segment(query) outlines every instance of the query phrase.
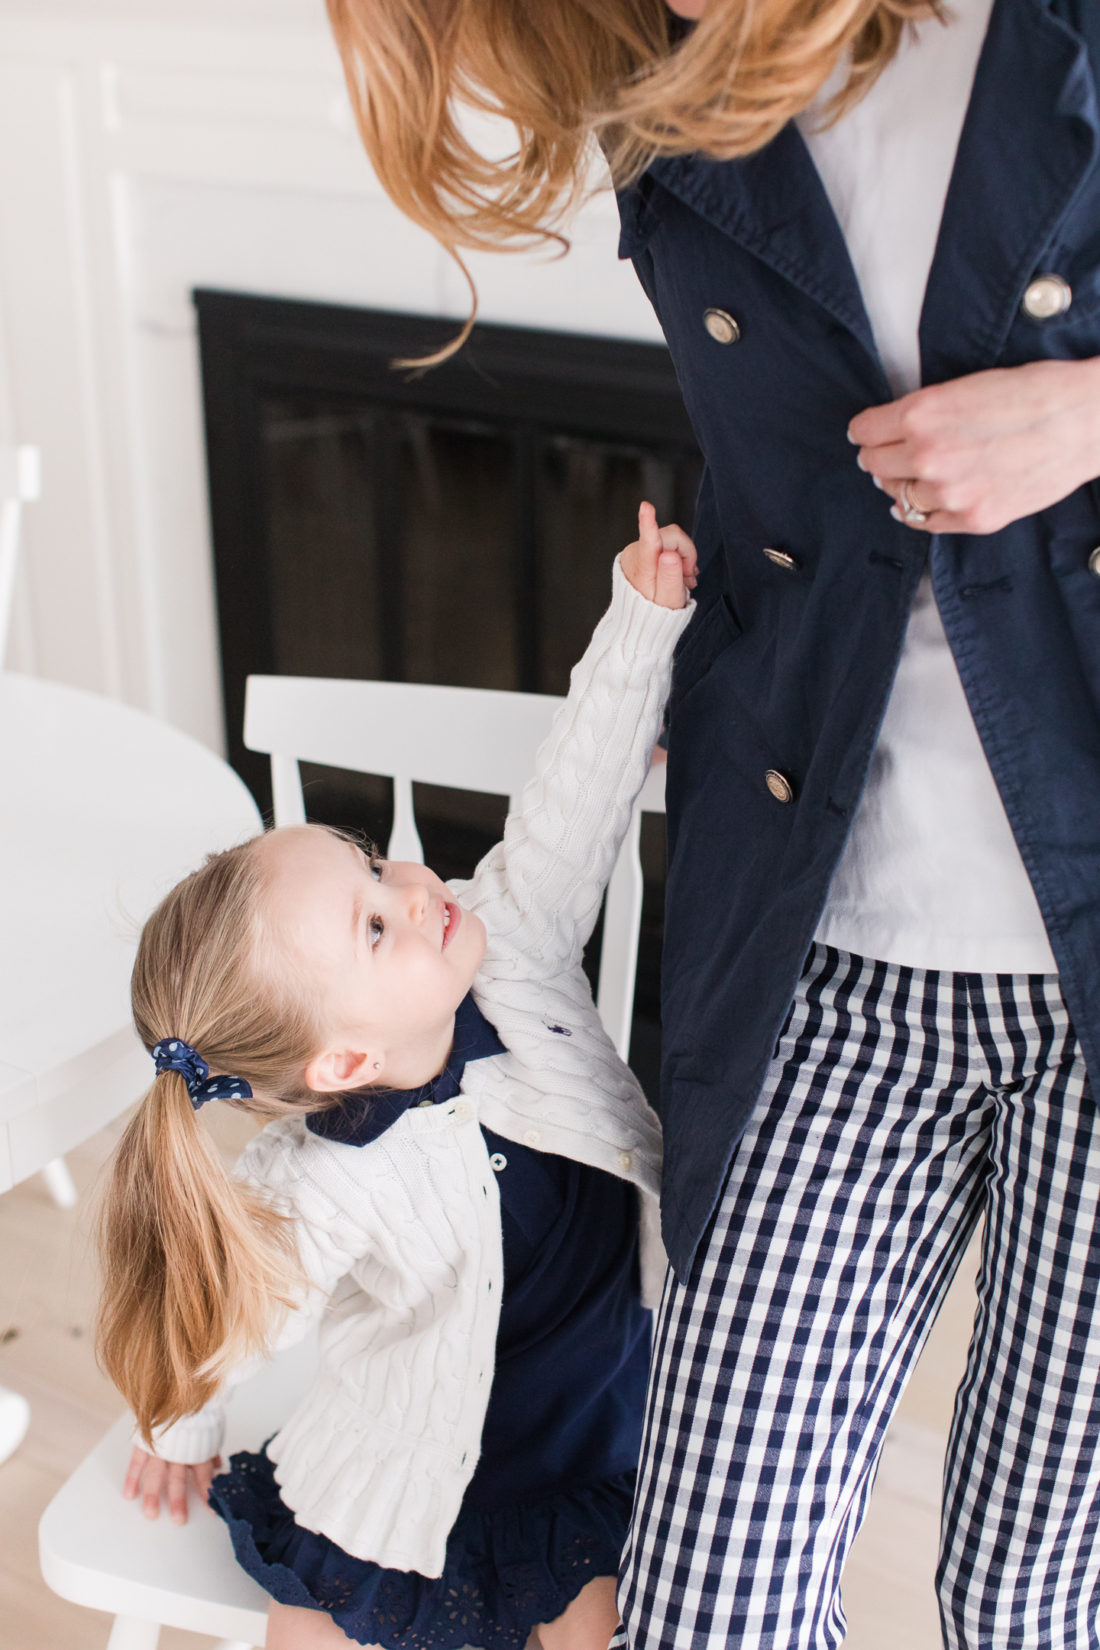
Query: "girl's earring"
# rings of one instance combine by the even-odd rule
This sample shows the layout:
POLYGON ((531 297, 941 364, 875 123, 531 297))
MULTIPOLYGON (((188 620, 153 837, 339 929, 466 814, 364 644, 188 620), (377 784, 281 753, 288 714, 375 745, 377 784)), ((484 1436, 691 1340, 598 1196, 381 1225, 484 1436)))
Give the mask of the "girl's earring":
POLYGON ((373 1065, 373 1070, 377 1071, 381 1069, 381 1061, 375 1061, 373 1065))

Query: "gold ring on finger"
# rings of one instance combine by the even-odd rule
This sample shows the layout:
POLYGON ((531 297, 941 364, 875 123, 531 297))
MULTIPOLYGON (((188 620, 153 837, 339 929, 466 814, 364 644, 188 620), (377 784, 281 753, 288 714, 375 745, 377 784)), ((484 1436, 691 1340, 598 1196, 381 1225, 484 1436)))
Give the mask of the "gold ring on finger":
POLYGON ((921 525, 927 521, 929 512, 920 510, 912 500, 909 490, 911 486, 915 485, 915 481, 903 480, 899 483, 898 496, 898 501, 901 507, 902 517, 906 524, 921 525))

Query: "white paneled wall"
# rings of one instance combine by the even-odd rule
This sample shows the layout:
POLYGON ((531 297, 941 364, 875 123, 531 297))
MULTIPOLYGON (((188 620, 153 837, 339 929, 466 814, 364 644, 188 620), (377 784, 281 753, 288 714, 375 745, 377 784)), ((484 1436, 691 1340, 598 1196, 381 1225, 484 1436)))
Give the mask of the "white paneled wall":
MULTIPOLYGON (((465 315, 465 285, 431 239, 402 219, 382 193, 359 147, 320 0, 0 0, 0 429, 44 449, 44 497, 28 516, 12 664, 140 703, 216 746, 221 737, 212 572, 207 519, 196 330, 189 293, 199 285, 456 317, 465 315)), ((593 198, 574 225, 574 247, 564 260, 512 255, 474 260, 484 320, 657 340, 657 326, 628 266, 617 264, 615 204, 606 192, 593 198)))

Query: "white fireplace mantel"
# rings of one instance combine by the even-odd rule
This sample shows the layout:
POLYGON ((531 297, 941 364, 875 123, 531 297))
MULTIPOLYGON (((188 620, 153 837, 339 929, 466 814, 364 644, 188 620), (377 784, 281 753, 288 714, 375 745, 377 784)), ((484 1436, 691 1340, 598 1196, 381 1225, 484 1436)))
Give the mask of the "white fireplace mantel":
MULTIPOLYGON (((0 438, 38 443, 43 451, 43 500, 27 512, 11 665, 108 693, 164 716, 215 747, 222 738, 193 287, 206 286, 462 318, 467 304, 464 283, 432 239, 406 222, 384 196, 359 146, 320 0, 0 0, 0 438)), ((616 260, 617 221, 607 192, 592 198, 573 225, 573 248, 565 259, 513 255, 472 259, 483 319, 626 338, 658 339, 656 322, 629 268, 616 260)))

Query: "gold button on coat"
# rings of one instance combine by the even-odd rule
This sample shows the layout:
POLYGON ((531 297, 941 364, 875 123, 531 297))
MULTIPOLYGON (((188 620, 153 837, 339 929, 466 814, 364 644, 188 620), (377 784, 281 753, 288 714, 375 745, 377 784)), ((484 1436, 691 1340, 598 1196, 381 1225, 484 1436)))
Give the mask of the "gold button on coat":
POLYGON ((797 559, 785 551, 771 547, 763 547, 763 555, 776 565, 786 570, 797 570, 799 566, 797 559))
POLYGON ((740 328, 736 320, 727 311, 717 308, 709 308, 704 311, 703 321, 706 329, 711 337, 720 344, 727 345, 738 341, 740 334, 740 328))
POLYGON ((1088 560, 1088 567, 1090 572, 1094 575, 1100 578, 1100 546, 1096 546, 1090 554, 1088 560))
POLYGON ((765 775, 765 782, 770 793, 777 800, 783 803, 790 803, 794 797, 793 787, 787 777, 778 770, 768 769, 765 775))
POLYGON ((1052 273, 1046 273, 1037 277, 1028 285, 1021 304, 1025 313, 1034 320, 1047 320, 1065 312, 1072 302, 1072 290, 1064 278, 1052 273))

